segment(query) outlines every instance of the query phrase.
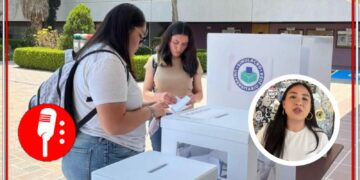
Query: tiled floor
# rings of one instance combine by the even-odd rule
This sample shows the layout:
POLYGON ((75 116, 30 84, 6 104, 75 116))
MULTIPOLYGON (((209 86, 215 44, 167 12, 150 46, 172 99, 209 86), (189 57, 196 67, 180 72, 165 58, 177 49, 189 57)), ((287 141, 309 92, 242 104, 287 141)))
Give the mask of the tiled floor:
POLYGON ((351 179, 351 113, 349 112, 348 114, 344 115, 341 121, 340 130, 336 143, 344 145, 344 148, 337 158, 324 177, 324 179, 351 179))
MULTIPOLYGON (((17 132, 18 126, 22 115, 26 112, 28 100, 36 91, 41 82, 49 77, 50 73, 48 72, 28 70, 22 69, 13 64, 9 66, 9 105, 8 109, 9 113, 9 123, 8 127, 9 133, 9 173, 10 179, 17 179, 21 180, 26 179, 64 179, 61 170, 61 161, 45 162, 41 162, 33 159, 26 154, 22 149, 18 141, 17 132)), ((351 84, 345 83, 333 82, 331 85, 331 92, 335 97, 339 107, 341 116, 341 123, 339 136, 336 142, 344 145, 344 149, 324 177, 324 179, 338 180, 346 180, 351 178, 351 115, 350 111, 351 103, 351 84)), ((203 77, 203 86, 206 87, 206 77, 203 77)), ((149 143, 147 140, 147 149, 149 149, 149 143)), ((206 104, 206 100, 205 100, 200 104, 206 104)))

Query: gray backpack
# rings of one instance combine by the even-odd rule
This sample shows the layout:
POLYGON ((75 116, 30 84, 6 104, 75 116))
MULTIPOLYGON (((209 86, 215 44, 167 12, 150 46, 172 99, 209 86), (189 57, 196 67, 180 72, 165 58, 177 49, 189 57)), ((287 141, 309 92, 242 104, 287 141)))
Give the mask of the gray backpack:
MULTIPOLYGON (((129 80, 129 72, 127 67, 118 55, 114 52, 110 50, 101 49, 99 50, 95 50, 87 53, 77 60, 76 61, 72 58, 74 54, 69 54, 70 51, 66 51, 65 56, 65 64, 63 65, 52 74, 49 79, 43 82, 38 89, 37 94, 32 97, 29 102, 29 109, 35 106, 42 104, 54 104, 59 106, 63 108, 70 114, 73 119, 77 129, 77 131, 97 113, 95 108, 91 111, 77 123, 74 115, 75 109, 73 101, 73 82, 75 73, 78 66, 81 61, 85 58, 93 54, 102 52, 111 53, 117 56, 124 66, 126 70, 127 76, 127 80, 129 80)), ((86 102, 90 102, 92 101, 91 97, 87 97, 86 102)))

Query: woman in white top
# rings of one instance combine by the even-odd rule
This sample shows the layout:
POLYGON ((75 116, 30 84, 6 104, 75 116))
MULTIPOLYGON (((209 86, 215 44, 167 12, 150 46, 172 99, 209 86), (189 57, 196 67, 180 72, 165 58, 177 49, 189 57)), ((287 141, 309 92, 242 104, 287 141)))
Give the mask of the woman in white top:
POLYGON ((80 62, 74 77, 74 105, 75 111, 74 116, 77 122, 81 119, 95 107, 98 113, 91 120, 81 127, 76 138, 74 145, 68 154, 63 158, 62 165, 62 169, 64 174, 67 179, 78 180, 83 180, 90 179, 92 170, 93 171, 136 154, 144 151, 145 143, 145 121, 154 117, 159 117, 164 115, 167 107, 166 103, 156 103, 150 106, 143 107, 142 95, 141 91, 133 77, 131 70, 131 60, 145 36, 146 32, 146 24, 144 15, 140 9, 131 4, 124 3, 115 7, 109 12, 92 38, 75 56, 80 57, 89 52, 100 49, 104 49, 109 50, 115 53, 100 52, 88 56, 80 62), (92 101, 87 103, 88 97, 91 97, 92 101))
POLYGON ((307 84, 303 82, 297 82, 290 85, 283 94, 281 102, 275 115, 274 120, 271 121, 260 130, 257 135, 258 139, 267 151, 273 155, 284 160, 293 161, 297 161, 304 160, 320 152, 328 142, 327 135, 321 130, 317 124, 316 117, 314 116, 315 112, 313 96, 311 90, 307 84))

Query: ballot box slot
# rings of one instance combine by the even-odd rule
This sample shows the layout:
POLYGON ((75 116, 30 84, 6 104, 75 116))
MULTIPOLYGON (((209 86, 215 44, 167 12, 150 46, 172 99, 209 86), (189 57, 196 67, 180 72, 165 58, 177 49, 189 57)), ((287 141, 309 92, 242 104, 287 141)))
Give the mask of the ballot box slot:
POLYGON ((147 172, 149 173, 153 173, 167 166, 169 164, 166 163, 164 164, 163 164, 147 172))

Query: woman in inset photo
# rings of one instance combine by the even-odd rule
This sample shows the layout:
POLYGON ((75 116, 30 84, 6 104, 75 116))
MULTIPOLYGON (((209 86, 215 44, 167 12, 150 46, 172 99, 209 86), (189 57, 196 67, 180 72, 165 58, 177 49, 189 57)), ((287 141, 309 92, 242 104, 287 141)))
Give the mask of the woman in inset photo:
POLYGON ((271 154, 281 159, 289 161, 298 161, 308 159, 321 151, 329 141, 326 133, 318 126, 315 112, 314 99, 311 89, 305 82, 299 81, 300 82, 295 82, 288 86, 283 94, 276 112, 274 118, 271 120, 258 131, 257 138, 264 148, 271 154))

